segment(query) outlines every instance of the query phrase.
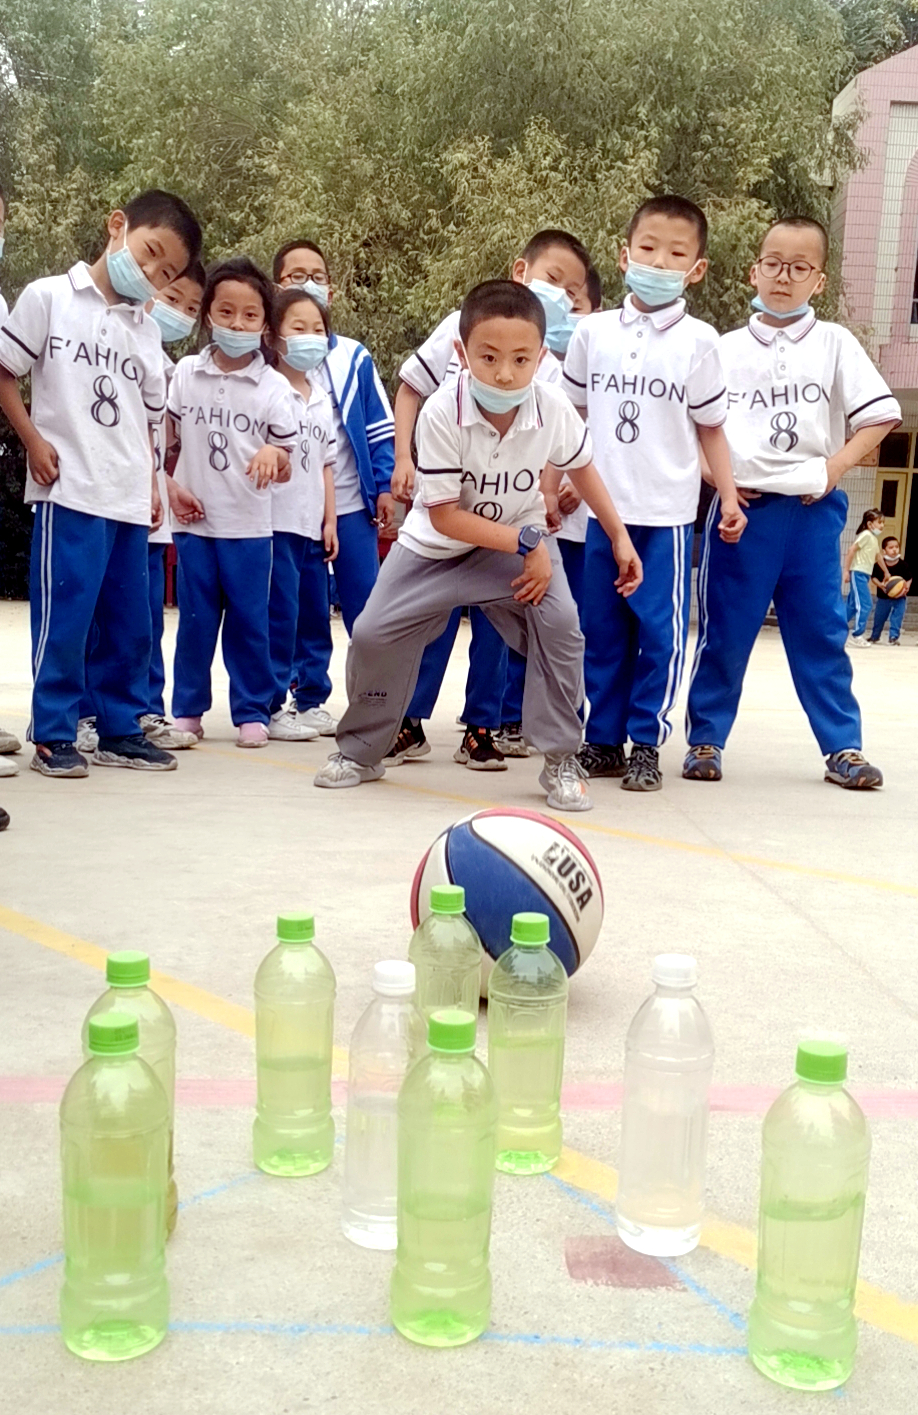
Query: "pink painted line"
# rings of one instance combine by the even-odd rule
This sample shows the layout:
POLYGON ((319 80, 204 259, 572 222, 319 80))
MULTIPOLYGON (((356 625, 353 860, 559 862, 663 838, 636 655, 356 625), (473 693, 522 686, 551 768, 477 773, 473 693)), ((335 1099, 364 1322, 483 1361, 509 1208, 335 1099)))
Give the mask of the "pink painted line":
MULTIPOLYGON (((176 1080, 177 1105, 195 1108, 222 1107, 252 1107, 255 1103, 255 1078, 185 1078, 176 1080)), ((0 1077, 0 1104, 58 1104, 64 1091, 67 1079, 59 1077, 14 1075, 0 1077)), ((870 1089, 853 1087, 852 1092, 869 1117, 875 1119, 918 1119, 918 1091, 887 1088, 870 1089)), ((711 1109, 716 1112, 753 1115, 764 1114, 782 1088, 745 1085, 741 1086, 713 1086, 711 1092, 711 1109)), ((621 1083, 585 1082, 565 1085, 562 1096, 562 1107, 570 1112, 612 1110, 621 1106, 622 1088, 621 1083)), ((332 1080, 332 1099, 336 1105, 346 1100, 346 1083, 342 1080, 332 1080)))

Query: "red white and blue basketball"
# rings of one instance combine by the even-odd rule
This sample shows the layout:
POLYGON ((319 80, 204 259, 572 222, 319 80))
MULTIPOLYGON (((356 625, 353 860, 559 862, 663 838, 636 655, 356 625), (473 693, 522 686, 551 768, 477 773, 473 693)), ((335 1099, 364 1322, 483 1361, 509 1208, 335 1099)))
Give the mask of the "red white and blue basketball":
POLYGON ((512 915, 529 910, 549 915, 551 946, 571 976, 587 959, 595 946, 603 922, 604 902, 598 868, 580 839, 568 828, 546 815, 523 809, 499 808, 482 810, 455 822, 434 841, 417 868, 411 891, 411 915, 413 928, 429 914, 430 887, 450 882, 465 887, 466 913, 481 939, 485 955, 482 979, 486 979, 492 961, 508 948, 512 915))

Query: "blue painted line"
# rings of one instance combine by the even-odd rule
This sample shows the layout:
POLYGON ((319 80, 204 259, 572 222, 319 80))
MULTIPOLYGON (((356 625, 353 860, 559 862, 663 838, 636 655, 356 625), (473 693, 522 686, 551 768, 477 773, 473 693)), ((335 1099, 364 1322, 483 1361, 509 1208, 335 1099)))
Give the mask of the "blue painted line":
POLYGON ((58 1254, 39 1261, 25 1268, 0 1277, 0 1290, 18 1281, 31 1277, 63 1261, 63 1254, 58 1254))
POLYGON ((32 1324, 34 1325, 0 1326, 0 1336, 24 1336, 58 1334, 60 1329, 57 1325, 47 1324, 32 1324))
POLYGON ((210 1334, 247 1334, 290 1336, 388 1336, 394 1333, 393 1326, 375 1326, 347 1323, 293 1323, 238 1320, 228 1322, 195 1320, 191 1321, 176 1320, 170 1323, 170 1331, 183 1334, 199 1333, 210 1334))

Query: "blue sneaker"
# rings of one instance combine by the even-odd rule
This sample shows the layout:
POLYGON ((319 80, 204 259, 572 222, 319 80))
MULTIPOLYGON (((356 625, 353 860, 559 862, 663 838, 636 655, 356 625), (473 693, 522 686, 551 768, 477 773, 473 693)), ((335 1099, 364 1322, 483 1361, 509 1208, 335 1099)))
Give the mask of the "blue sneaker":
POLYGON ((53 741, 44 743, 35 742, 35 753, 30 764, 31 769, 47 776, 67 778, 81 778, 89 775, 89 762, 76 748, 72 741, 53 741))
POLYGON ((712 744, 699 744, 690 747, 685 759, 682 774, 685 779, 701 781, 720 781, 722 777, 722 749, 712 744))
POLYGON ((872 789, 883 786, 883 776, 881 770, 870 764, 861 752, 855 749, 848 749, 829 755, 826 760, 825 780, 841 786, 846 789, 872 789))
POLYGON ((93 763, 98 766, 119 767, 149 771, 169 771, 177 768, 177 762, 174 756, 158 747, 141 732, 118 738, 100 736, 98 745, 93 756, 93 763))

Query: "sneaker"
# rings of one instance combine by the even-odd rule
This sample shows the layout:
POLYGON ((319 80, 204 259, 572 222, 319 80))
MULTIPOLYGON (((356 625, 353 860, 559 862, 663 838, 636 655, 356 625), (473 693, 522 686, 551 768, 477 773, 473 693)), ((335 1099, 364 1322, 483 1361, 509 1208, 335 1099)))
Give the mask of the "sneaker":
POLYGON ((10 825, 10 815, 2 808, 0 808, 0 833, 10 825))
POLYGON ((194 716, 192 717, 176 717, 173 721, 172 726, 178 732, 184 734, 192 734, 200 742, 204 737, 204 731, 202 725, 202 721, 200 716, 194 716))
POLYGON ((78 720, 76 743, 77 750, 90 755, 98 748, 99 738, 96 728, 96 717, 87 717, 78 720))
POLYGON ((627 767, 621 783, 622 789, 638 792, 650 792, 660 790, 662 786, 662 775, 659 768, 659 753, 657 748, 649 745, 633 743, 627 767))
POLYGON ((852 647, 864 648, 869 647, 872 641, 862 634, 857 636, 852 635, 849 642, 849 646, 852 647))
POLYGON ((117 738, 100 736, 98 745, 93 756, 93 764, 100 766, 121 767, 149 771, 171 771, 177 768, 176 758, 148 740, 142 732, 117 738))
POLYGON ((431 749, 426 737, 420 719, 416 722, 405 716, 394 745, 384 758, 383 766, 397 766, 405 761, 417 760, 429 754, 431 749))
POLYGON ((0 755, 13 754, 21 751, 21 743, 17 737, 11 732, 0 727, 0 755))
POLYGON ((4 757, 0 756, 0 777, 12 777, 18 775, 19 767, 15 762, 4 757))
POLYGON ((139 724, 147 740, 167 751, 184 750, 195 747, 199 739, 196 733, 189 731, 181 731, 163 715, 155 714, 143 714, 139 720, 139 724))
POLYGON ((899 637, 895 638, 890 638, 888 642, 889 642, 889 646, 898 646, 900 642, 899 637))
POLYGON ((590 778, 601 777, 619 778, 624 776, 628 768, 623 744, 604 744, 585 742, 577 754, 578 761, 586 776, 590 778))
POLYGON ((581 812, 592 809, 593 804, 586 785, 586 774, 576 754, 545 755, 544 765, 539 777, 540 784, 547 791, 547 804, 555 809, 581 812))
POLYGON ((35 753, 30 764, 30 768, 47 776, 71 778, 84 777, 89 774, 89 763, 70 740, 35 744, 35 753))
POLYGON ((504 755, 496 748, 491 730, 484 727, 467 726, 461 743, 454 753, 454 760, 472 770, 485 771, 507 770, 507 766, 504 755))
POLYGON ((318 736, 334 736, 337 730, 338 723, 326 709, 320 706, 296 712, 296 718, 298 723, 306 727, 314 728, 318 736))
POLYGON ((826 759, 825 780, 849 789, 871 789, 883 786, 883 775, 879 769, 871 765, 858 749, 848 749, 829 755, 826 759))
POLYGON ((703 781, 720 781, 722 777, 722 755, 721 748, 708 744, 701 744, 690 747, 684 762, 682 775, 685 779, 703 781))
POLYGON ((384 775, 385 769, 383 765, 365 766, 347 757, 341 753, 334 753, 315 775, 313 784, 319 788, 340 789, 354 787, 360 784, 380 779, 384 775))
POLYGON ((239 725, 236 742, 237 747, 255 749, 265 747, 269 742, 271 734, 268 727, 259 722, 250 722, 239 725))
POLYGON ((495 743, 499 751, 505 756, 524 758, 529 758, 530 750, 523 735, 521 721, 502 724, 495 739, 495 743))
MULTIPOLYGON (((267 728, 267 735, 270 739, 296 742, 314 740, 320 735, 318 729, 301 722, 295 708, 280 710, 272 715, 267 728)), ((246 742, 245 744, 241 741, 242 729, 240 729, 240 740, 238 745, 264 745, 264 742, 246 742)), ((246 727, 257 726, 262 724, 246 724, 246 727)))
POLYGON ((876 644, 880 642, 879 637, 874 637, 872 636, 866 641, 870 644, 876 644))

